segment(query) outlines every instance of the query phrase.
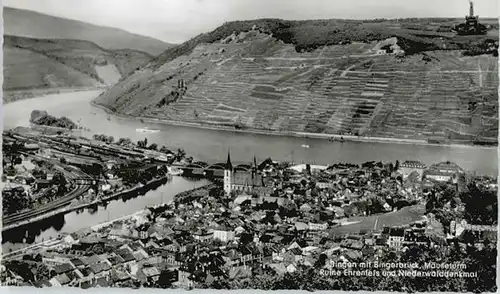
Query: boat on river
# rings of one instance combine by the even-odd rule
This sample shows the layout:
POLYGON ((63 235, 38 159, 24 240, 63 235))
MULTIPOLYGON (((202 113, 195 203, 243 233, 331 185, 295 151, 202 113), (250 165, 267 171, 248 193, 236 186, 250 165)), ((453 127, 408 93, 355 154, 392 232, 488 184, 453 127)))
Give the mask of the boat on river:
POLYGON ((138 128, 137 127, 136 132, 147 133, 156 133, 161 131, 156 129, 151 129, 147 127, 143 128, 138 128))
POLYGON ((310 146, 306 144, 301 145, 302 148, 310 148, 310 146))
POLYGON ((168 173, 173 176, 179 176, 183 174, 183 170, 181 169, 180 169, 173 167, 168 167, 168 173))

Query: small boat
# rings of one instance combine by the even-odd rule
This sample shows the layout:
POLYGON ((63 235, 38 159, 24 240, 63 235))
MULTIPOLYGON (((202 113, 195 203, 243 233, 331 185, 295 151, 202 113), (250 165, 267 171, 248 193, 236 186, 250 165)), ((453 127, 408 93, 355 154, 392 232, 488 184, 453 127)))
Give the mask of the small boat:
POLYGON ((178 169, 174 167, 168 167, 168 173, 173 176, 179 176, 183 174, 183 170, 182 169, 178 169))
POLYGON ((149 133, 156 133, 161 131, 156 129, 151 129, 147 127, 143 128, 140 128, 136 129, 136 132, 149 133))
POLYGON ((310 148, 310 146, 305 144, 301 145, 302 148, 310 148))

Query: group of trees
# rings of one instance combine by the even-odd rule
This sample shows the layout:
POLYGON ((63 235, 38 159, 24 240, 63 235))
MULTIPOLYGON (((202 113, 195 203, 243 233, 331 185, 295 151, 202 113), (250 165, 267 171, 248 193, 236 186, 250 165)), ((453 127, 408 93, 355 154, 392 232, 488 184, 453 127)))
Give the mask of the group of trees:
POLYGON ((114 142, 114 137, 112 136, 108 136, 104 134, 94 134, 93 137, 94 140, 104 142, 110 144, 114 142))
POLYGON ((19 187, 11 189, 4 189, 2 192, 2 197, 3 211, 4 215, 8 215, 31 208, 33 205, 32 199, 27 192, 23 187, 19 187))
POLYGON ((447 183, 438 184, 430 190, 426 200, 426 209, 427 213, 433 213, 438 220, 442 223, 445 228, 449 228, 451 221, 456 220, 465 219, 469 224, 488 225, 496 225, 498 212, 497 205, 498 199, 496 190, 491 189, 477 184, 476 180, 471 181, 463 192, 459 192, 455 184, 447 183))
POLYGON ((48 114, 47 111, 35 110, 33 110, 30 117, 30 122, 34 124, 46 126, 57 127, 69 129, 77 129, 78 125, 68 118, 66 117, 57 118, 48 114))

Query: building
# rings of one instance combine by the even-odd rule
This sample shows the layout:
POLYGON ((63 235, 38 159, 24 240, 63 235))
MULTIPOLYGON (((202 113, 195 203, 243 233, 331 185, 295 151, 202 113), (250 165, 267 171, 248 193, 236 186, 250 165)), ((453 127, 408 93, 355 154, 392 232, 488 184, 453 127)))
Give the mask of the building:
POLYGON ((252 167, 250 171, 240 171, 242 170, 235 171, 231 162, 230 153, 228 152, 227 160, 224 172, 224 192, 228 195, 233 191, 251 193, 265 186, 262 176, 258 174, 257 167, 256 159, 254 156, 254 162, 252 167))
POLYGON ((475 15, 474 14, 474 10, 473 1, 469 0, 470 4, 469 11, 469 15, 465 15, 465 22, 461 24, 456 25, 453 29, 453 31, 457 33, 459 35, 479 35, 486 34, 487 32, 487 27, 479 22, 479 16, 475 15))
POLYGON ((417 161, 408 160, 400 164, 398 171, 399 172, 403 175, 403 179, 405 179, 413 172, 417 172, 421 180, 426 167, 427 166, 419 161, 417 161))
POLYGON ((405 237, 405 230, 402 228, 391 228, 388 235, 387 244, 390 247, 398 249, 402 247, 405 237))
POLYGON ((233 241, 235 239, 235 235, 234 231, 227 228, 219 228, 213 230, 213 239, 217 239, 223 242, 233 241))
POLYGON ((466 173, 461 167, 454 163, 447 161, 448 162, 443 162, 432 165, 428 170, 426 170, 424 174, 426 179, 442 182, 454 181, 454 183, 457 183, 459 175, 466 173))

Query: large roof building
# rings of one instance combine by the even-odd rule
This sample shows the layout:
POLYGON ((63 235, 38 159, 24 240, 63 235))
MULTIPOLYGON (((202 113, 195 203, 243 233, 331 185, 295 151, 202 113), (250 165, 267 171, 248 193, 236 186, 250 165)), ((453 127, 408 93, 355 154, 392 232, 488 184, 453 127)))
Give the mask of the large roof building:
POLYGON ((230 156, 229 151, 228 154, 224 174, 224 190, 226 194, 230 194, 232 190, 233 191, 240 191, 250 193, 255 191, 261 188, 265 187, 264 181, 262 176, 258 172, 257 168, 257 164, 255 156, 254 157, 253 164, 249 171, 239 170, 235 170, 233 167, 230 156))

